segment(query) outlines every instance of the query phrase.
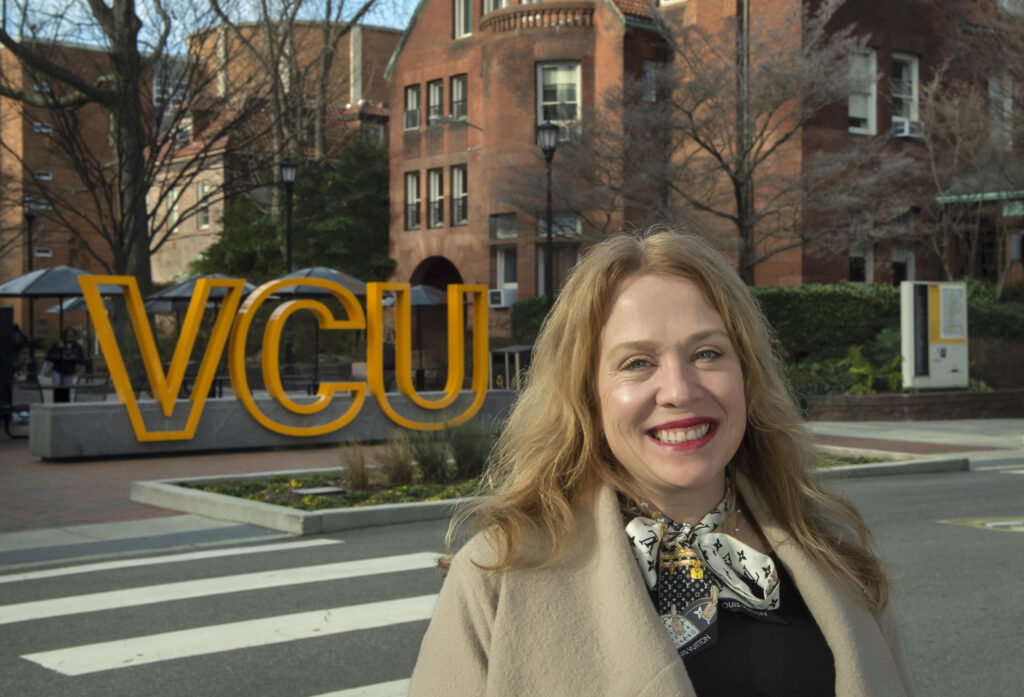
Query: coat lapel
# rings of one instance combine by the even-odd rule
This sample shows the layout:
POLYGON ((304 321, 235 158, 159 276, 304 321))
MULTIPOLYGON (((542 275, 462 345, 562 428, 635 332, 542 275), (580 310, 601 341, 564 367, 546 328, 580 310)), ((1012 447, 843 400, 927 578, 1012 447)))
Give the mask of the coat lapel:
POLYGON ((890 643, 853 582, 842 582, 818 567, 807 553, 769 515, 767 508, 745 478, 739 477, 737 483, 744 500, 770 545, 789 572, 808 608, 822 632, 833 654, 836 676, 836 697, 901 697, 905 695, 900 674, 890 650, 890 643))

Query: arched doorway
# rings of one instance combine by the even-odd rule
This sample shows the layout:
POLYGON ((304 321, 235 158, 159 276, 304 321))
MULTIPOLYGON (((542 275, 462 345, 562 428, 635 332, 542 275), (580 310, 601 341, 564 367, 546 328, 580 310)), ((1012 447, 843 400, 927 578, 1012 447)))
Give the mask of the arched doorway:
MULTIPOLYGON (((447 360, 447 309, 445 305, 414 307, 412 333, 414 345, 414 362, 426 369, 420 373, 429 376, 430 387, 438 388, 442 384, 447 360)), ((424 258, 410 276, 410 284, 429 286, 445 291, 448 285, 462 283, 463 279, 456 266, 449 259, 439 256, 424 258)))

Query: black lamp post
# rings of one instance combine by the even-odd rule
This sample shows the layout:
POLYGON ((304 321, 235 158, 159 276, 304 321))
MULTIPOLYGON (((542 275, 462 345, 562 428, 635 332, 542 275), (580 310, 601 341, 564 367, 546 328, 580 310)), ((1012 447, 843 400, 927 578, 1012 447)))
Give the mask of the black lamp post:
POLYGON ((536 126, 536 133, 537 143, 543 153, 546 165, 547 174, 546 189, 546 234, 545 257, 545 280, 546 304, 548 311, 553 305, 553 253, 552 230, 552 184, 551 165, 558 143, 560 128, 557 124, 546 121, 536 126))
MULTIPOLYGON (((36 216, 34 199, 26 195, 23 199, 23 212, 26 223, 27 272, 33 271, 34 261, 33 224, 36 216)), ((28 300, 29 340, 29 353, 26 368, 26 379, 31 382, 37 382, 37 368, 34 358, 35 339, 34 334, 35 330, 34 315, 34 299, 30 296, 28 300)))
POLYGON ((281 179, 284 184, 286 193, 286 273, 292 272, 292 224, 293 194, 295 181, 297 173, 297 164, 293 163, 289 158, 285 158, 280 164, 280 169, 281 179))

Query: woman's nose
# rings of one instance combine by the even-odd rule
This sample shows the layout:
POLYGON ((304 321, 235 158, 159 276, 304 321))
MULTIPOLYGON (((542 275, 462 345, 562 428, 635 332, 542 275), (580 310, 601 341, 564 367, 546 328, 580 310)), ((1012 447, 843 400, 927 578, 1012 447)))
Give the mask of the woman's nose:
POLYGON ((700 398, 703 393, 700 373, 691 363, 679 361, 665 361, 662 365, 662 369, 658 387, 657 401, 661 406, 684 406, 700 398))

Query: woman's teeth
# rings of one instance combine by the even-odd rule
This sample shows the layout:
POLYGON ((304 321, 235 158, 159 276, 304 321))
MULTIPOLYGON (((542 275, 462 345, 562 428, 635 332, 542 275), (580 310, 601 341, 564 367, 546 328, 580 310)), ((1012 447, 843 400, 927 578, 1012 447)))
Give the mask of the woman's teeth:
POLYGON ((711 423, 705 423, 691 429, 654 430, 652 433, 653 437, 659 441, 665 443, 673 444, 693 441, 702 438, 707 435, 711 427, 711 423))

